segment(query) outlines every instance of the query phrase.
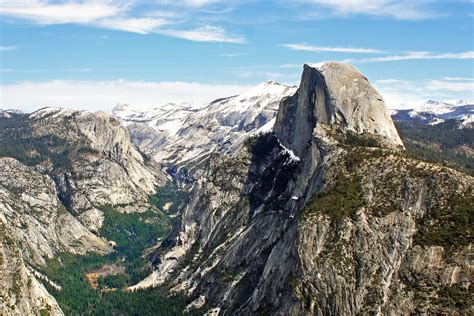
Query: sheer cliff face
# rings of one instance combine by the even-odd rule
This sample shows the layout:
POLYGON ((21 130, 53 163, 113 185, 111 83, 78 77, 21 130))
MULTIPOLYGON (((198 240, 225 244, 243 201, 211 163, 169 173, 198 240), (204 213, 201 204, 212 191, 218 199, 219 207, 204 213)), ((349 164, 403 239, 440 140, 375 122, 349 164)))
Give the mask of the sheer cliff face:
POLYGON ((449 214, 459 214, 463 233, 469 234, 465 219, 467 209, 472 208, 474 178, 449 169, 409 158, 404 152, 399 138, 379 96, 363 76, 350 66, 330 63, 318 70, 305 66, 300 87, 295 95, 284 99, 280 104, 274 132, 250 139, 233 156, 215 155, 209 159, 203 174, 194 184, 190 201, 180 218, 180 222, 172 238, 164 243, 153 259, 157 270, 134 288, 171 284, 172 291, 183 292, 196 298, 189 308, 205 306, 211 311, 226 314, 278 313, 283 314, 339 314, 421 312, 452 312, 447 293, 467 294, 472 266, 466 259, 469 255, 471 239, 462 237, 447 241, 443 236, 447 234, 436 219, 444 218, 447 222, 458 222, 449 214), (437 271, 430 274, 424 269, 430 265, 437 271), (459 199, 451 201, 453 195, 459 199))
POLYGON ((326 82, 322 74, 314 68, 305 65, 300 86, 296 94, 282 101, 277 116, 274 131, 281 143, 286 147, 292 150, 297 156, 301 156, 310 143, 313 137, 313 131, 317 123, 329 125, 333 120, 335 109, 331 107, 328 89, 326 82))

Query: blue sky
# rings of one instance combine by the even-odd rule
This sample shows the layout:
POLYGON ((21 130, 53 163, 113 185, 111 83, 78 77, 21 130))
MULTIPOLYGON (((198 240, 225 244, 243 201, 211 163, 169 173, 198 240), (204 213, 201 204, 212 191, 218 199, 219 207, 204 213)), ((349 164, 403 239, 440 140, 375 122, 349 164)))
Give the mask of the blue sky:
POLYGON ((363 72, 382 94, 390 108, 430 98, 443 100, 460 99, 474 100, 474 1, 374 0, 235 1, 204 0, 108 1, 93 0, 73 1, 19 0, 0 0, 0 77, 1 91, 0 108, 18 108, 28 111, 44 106, 56 106, 109 110, 117 103, 155 104, 172 101, 203 103, 216 98, 241 92, 251 86, 270 79, 289 84, 298 84, 303 63, 317 64, 328 60, 349 62, 363 72))

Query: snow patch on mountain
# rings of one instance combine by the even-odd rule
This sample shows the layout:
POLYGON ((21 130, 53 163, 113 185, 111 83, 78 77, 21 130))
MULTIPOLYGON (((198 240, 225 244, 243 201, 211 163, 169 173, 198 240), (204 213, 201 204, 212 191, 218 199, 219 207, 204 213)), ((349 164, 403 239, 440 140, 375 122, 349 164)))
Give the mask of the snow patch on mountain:
POLYGON ((113 109, 112 113, 128 125, 134 123, 144 123, 159 132, 167 132, 170 136, 174 136, 184 123, 186 118, 190 115, 196 112, 199 108, 198 106, 187 103, 178 104, 174 103, 165 104, 147 108, 143 106, 133 106, 125 104, 119 104, 113 109))

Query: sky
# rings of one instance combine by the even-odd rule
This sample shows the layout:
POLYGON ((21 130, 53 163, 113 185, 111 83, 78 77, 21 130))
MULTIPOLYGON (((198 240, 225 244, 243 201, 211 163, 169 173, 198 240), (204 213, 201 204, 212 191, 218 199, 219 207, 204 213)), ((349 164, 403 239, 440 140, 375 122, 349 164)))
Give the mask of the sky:
POLYGON ((458 99, 474 102, 474 0, 292 0, 229 1, 213 0, 84 0, 80 1, 14 0, 0 0, 0 108, 14 108, 28 112, 46 106, 58 106, 77 109, 110 111, 116 103, 155 105, 171 102, 207 103, 217 98, 238 94, 252 86, 267 80, 293 85, 298 85, 304 62, 316 66, 325 61, 337 61, 349 63, 359 69, 380 92, 389 108, 408 108, 414 104, 429 99, 446 101, 458 99))

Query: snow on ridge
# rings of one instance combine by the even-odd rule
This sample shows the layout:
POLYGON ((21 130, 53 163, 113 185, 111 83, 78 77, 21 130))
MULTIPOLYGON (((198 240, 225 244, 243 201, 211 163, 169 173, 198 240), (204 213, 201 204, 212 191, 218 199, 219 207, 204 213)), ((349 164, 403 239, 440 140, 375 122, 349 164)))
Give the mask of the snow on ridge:
MULTIPOLYGON (((117 105, 114 109, 113 113, 132 130, 132 136, 135 140, 135 144, 155 159, 165 164, 184 166, 188 164, 195 164, 204 159, 212 152, 233 153, 249 135, 269 133, 273 128, 280 103, 283 98, 294 94, 298 88, 271 81, 266 81, 236 96, 225 97, 217 99, 203 107, 187 104, 172 104, 143 108, 126 105, 117 105)), ((289 153, 292 158, 297 158, 289 153)))
POLYGON ((388 114, 391 116, 395 115, 401 110, 393 109, 388 109, 388 114))
POLYGON ((58 107, 46 107, 39 109, 36 111, 29 114, 29 117, 35 119, 39 119, 43 118, 48 115, 52 114, 52 117, 56 117, 59 115, 76 113, 77 112, 82 113, 86 113, 91 112, 85 110, 81 111, 58 107))
POLYGON ((430 100, 415 108, 413 109, 419 112, 423 111, 424 112, 428 112, 439 115, 449 113, 453 111, 455 106, 453 104, 437 101, 430 100))
POLYGON ((222 113, 231 112, 238 112, 243 113, 249 110, 249 108, 255 105, 255 101, 258 100, 262 108, 272 102, 279 101, 283 96, 291 94, 295 92, 297 88, 296 86, 290 86, 278 83, 272 80, 268 80, 258 85, 253 87, 239 95, 228 97, 218 101, 214 101, 208 104, 200 105, 185 103, 169 103, 159 104, 151 106, 141 105, 117 104, 112 111, 114 115, 126 121, 145 121, 161 115, 166 112, 175 111, 194 111, 202 113, 208 112, 211 109, 222 113))
POLYGON ((160 132, 165 132, 169 134, 169 136, 175 136, 184 123, 188 116, 197 112, 200 107, 190 103, 167 103, 165 104, 150 106, 137 105, 119 104, 113 109, 112 113, 123 121, 125 125, 128 125, 136 123, 143 123, 160 132))
POLYGON ((300 160, 301 159, 297 156, 295 154, 291 149, 289 149, 282 144, 281 144, 280 140, 277 139, 279 145, 282 147, 286 154, 288 154, 290 156, 290 160, 295 162, 299 162, 300 160))
POLYGON ((238 112, 243 113, 247 111, 252 107, 256 105, 257 100, 261 108, 262 108, 273 102, 279 102, 283 96, 292 94, 296 91, 297 87, 280 84, 274 81, 270 80, 262 83, 246 91, 239 95, 211 104, 213 109, 223 113, 238 112))
POLYGON ((116 105, 112 111, 114 115, 123 119, 132 118, 130 117, 139 116, 151 119, 157 116, 159 116, 169 111, 186 110, 196 110, 200 107, 189 103, 167 103, 165 104, 150 106, 136 105, 120 104, 116 105))
POLYGON ((430 112, 434 114, 443 114, 448 113, 454 111, 456 107, 464 106, 467 105, 474 104, 474 102, 467 101, 458 99, 459 100, 446 100, 448 101, 429 100, 419 101, 412 104, 411 106, 407 104, 403 104, 398 108, 392 109, 393 111, 406 110, 411 110, 419 112, 430 112))
POLYGON ((276 117, 274 117, 264 125, 258 129, 253 132, 255 134, 265 134, 272 131, 276 121, 276 117))
POLYGON ((460 128, 466 127, 471 128, 473 124, 470 123, 470 119, 474 114, 474 103, 461 100, 456 100, 443 102, 434 100, 428 100, 413 105, 411 109, 407 108, 396 110, 391 110, 390 115, 396 120, 407 121, 416 121, 423 124, 436 125, 445 122, 446 120, 453 119, 460 121, 465 121, 464 125, 460 122, 460 128))
POLYGON ((11 118, 13 114, 14 115, 24 114, 25 113, 20 110, 14 109, 0 109, 0 118, 11 118))

